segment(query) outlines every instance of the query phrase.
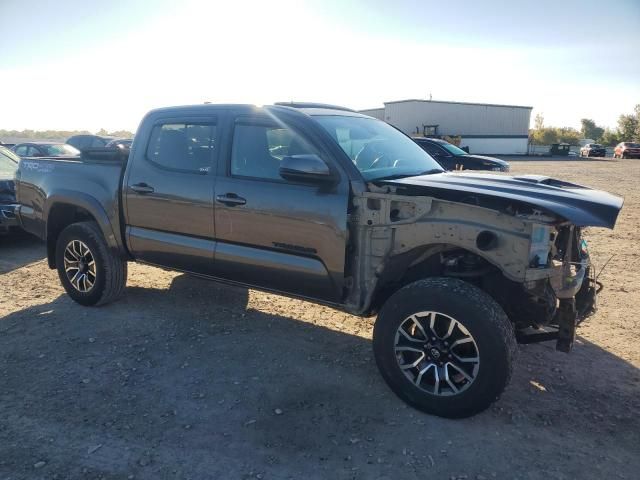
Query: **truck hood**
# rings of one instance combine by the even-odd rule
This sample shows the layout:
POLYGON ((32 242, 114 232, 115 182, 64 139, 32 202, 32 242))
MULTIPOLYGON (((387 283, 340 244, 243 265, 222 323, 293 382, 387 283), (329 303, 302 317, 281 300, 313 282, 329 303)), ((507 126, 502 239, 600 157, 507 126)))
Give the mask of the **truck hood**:
POLYGON ((413 189, 418 188, 421 195, 450 198, 454 197, 467 198, 474 196, 520 202, 555 214, 579 226, 593 226, 613 228, 623 204, 623 198, 598 190, 540 175, 510 176, 468 173, 441 173, 381 181, 380 183, 413 189))

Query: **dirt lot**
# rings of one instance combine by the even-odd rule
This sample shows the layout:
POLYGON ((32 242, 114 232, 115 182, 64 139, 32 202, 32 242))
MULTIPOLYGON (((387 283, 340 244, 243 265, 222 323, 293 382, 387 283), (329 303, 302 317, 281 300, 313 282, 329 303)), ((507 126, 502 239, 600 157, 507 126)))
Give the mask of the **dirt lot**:
POLYGON ((65 296, 55 273, 47 268, 42 245, 29 237, 0 238, 0 480, 85 478, 126 479, 282 478, 319 479, 435 478, 439 479, 638 478, 640 467, 640 249, 640 161, 512 162, 513 173, 543 173, 605 189, 627 197, 616 231, 593 229, 587 233, 593 255, 600 266, 615 254, 601 277, 606 287, 600 298, 600 311, 579 330, 579 341, 571 356, 554 352, 553 344, 523 345, 513 380, 500 401, 488 411, 471 419, 453 421, 432 417, 408 408, 390 392, 377 373, 371 350, 372 319, 362 319, 300 301, 220 285, 145 266, 131 265, 127 293, 120 302, 101 308, 81 308, 65 296))

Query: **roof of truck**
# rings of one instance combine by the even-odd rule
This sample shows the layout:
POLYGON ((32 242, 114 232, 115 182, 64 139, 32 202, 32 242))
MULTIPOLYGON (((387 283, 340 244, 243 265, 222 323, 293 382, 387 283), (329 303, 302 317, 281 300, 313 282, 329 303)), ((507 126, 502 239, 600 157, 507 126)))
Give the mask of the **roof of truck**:
POLYGON ((258 111, 263 108, 270 109, 277 109, 282 108, 298 110, 308 115, 336 115, 366 117, 367 116, 345 107, 320 103, 304 102, 278 102, 272 105, 259 106, 250 104, 212 104, 210 103, 191 105, 164 107, 152 110, 150 113, 180 113, 184 114, 193 113, 205 113, 228 109, 254 111, 258 111))

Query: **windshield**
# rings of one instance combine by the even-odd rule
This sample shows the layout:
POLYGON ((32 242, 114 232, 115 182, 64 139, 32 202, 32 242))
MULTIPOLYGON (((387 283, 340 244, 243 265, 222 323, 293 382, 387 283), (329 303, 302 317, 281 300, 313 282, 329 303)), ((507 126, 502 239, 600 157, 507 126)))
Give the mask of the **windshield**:
POLYGON ((17 170, 19 158, 18 158, 10 151, 0 146, 0 178, 12 178, 16 170, 17 170))
POLYGON ((456 156, 463 155, 467 155, 468 153, 460 148, 452 144, 448 143, 439 143, 439 145, 443 147, 447 150, 452 154, 456 156))
POLYGON ((443 171, 439 164, 412 140, 388 124, 372 118, 343 116, 314 116, 314 118, 333 138, 354 163, 367 181, 389 178, 395 178, 443 171))
POLYGON ((75 156, 80 155, 81 152, 73 146, 65 144, 60 144, 58 145, 46 145, 44 148, 48 156, 75 156))

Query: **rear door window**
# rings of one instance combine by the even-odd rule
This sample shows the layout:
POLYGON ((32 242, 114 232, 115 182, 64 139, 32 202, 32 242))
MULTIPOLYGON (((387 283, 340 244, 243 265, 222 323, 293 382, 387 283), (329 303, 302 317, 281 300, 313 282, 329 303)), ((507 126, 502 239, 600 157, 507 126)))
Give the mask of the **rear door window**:
POLYGON ((106 141, 100 138, 95 137, 91 140, 90 145, 90 147, 95 148, 100 148, 105 146, 106 142, 106 141))
POLYGON ((206 174, 210 171, 215 147, 216 125, 211 123, 202 124, 188 123, 165 123, 165 124, 154 125, 146 152, 147 159, 156 166, 166 169, 190 173, 206 174))
POLYGON ((424 150, 428 153, 432 155, 443 155, 446 153, 440 147, 432 143, 426 142, 425 142, 420 143, 420 144, 424 150))

